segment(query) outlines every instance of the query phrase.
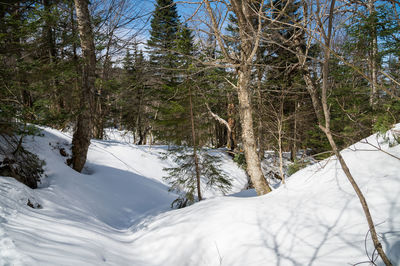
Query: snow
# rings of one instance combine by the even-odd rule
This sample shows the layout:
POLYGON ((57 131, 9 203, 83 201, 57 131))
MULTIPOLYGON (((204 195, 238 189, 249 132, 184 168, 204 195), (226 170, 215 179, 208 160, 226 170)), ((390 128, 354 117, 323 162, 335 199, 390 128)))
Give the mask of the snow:
MULTIPOLYGON (((373 249, 369 234, 365 240, 368 228, 358 199, 334 157, 301 170, 290 177, 285 185, 264 196, 256 197, 254 190, 240 191, 245 187, 247 179, 243 171, 223 151, 216 151, 223 159, 223 170, 235 181, 230 196, 222 196, 211 190, 203 191, 207 199, 184 209, 170 210, 170 203, 178 196, 169 192, 167 184, 161 179, 165 174, 162 168, 173 166, 172 161, 160 158, 167 148, 163 146, 137 146, 114 130, 114 136, 105 141, 93 140, 89 150, 88 161, 83 174, 76 173, 65 164, 66 157, 60 156, 59 147, 69 151, 71 136, 50 128, 43 128, 43 136, 25 139, 24 146, 46 161, 45 172, 47 176, 39 189, 32 190, 8 177, 0 177, 0 265, 283 265, 345 265, 354 264, 368 260, 366 252, 371 256, 373 249), (42 207, 33 209, 26 205, 29 200, 33 205, 42 207)), ((374 135, 342 151, 344 157, 366 197, 383 246, 395 266, 400 264, 400 160, 374 148, 372 144, 395 156, 400 157, 400 145, 390 145, 380 137, 374 135)))

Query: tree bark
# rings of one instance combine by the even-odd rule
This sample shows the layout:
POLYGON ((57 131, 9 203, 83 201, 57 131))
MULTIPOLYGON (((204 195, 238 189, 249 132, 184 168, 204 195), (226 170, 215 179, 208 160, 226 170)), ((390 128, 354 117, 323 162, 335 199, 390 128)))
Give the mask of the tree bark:
MULTIPOLYGON (((253 65, 253 60, 259 45, 261 30, 261 19, 252 7, 250 7, 250 1, 231 1, 233 11, 234 11, 237 17, 237 22, 239 30, 240 42, 240 55, 239 59, 240 65, 237 69, 238 75, 238 80, 237 87, 239 103, 239 111, 242 128, 242 140, 247 166, 247 171, 258 195, 262 195, 271 191, 271 190, 262 172, 260 160, 258 156, 253 125, 253 115, 250 97, 250 90, 251 72, 253 65), (255 17, 258 18, 258 30, 254 28, 254 22, 250 20, 255 17)), ((259 12, 263 9, 261 5, 259 12)))
MULTIPOLYGON (((259 158, 261 162, 264 158, 265 152, 265 147, 263 140, 263 112, 261 111, 263 107, 263 103, 262 94, 261 89, 262 91, 262 78, 263 74, 262 70, 260 66, 258 66, 257 69, 257 101, 258 107, 257 105, 258 113, 257 118, 258 122, 257 133, 257 143, 259 158)), ((260 56, 259 52, 257 56, 260 56)), ((260 62, 260 59, 256 60, 260 62)))
POLYGON ((227 117, 229 128, 227 136, 227 147, 230 151, 234 151, 236 147, 235 128, 235 105, 231 96, 229 94, 228 96, 227 116, 227 117))
POLYGON ((75 132, 73 136, 72 145, 72 166, 76 171, 81 172, 86 161, 88 149, 90 144, 92 125, 92 114, 94 98, 95 82, 96 77, 95 74, 96 63, 94 41, 87 0, 75 0, 75 7, 77 18, 79 34, 80 34, 80 40, 84 63, 83 67, 80 104, 80 111, 75 132))
POLYGON ((256 145, 256 141, 254 133, 253 124, 252 109, 250 101, 249 88, 251 76, 251 68, 246 65, 242 65, 238 71, 239 77, 237 86, 239 103, 239 111, 242 128, 242 139, 244 151, 245 156, 247 165, 247 171, 255 188, 258 195, 262 195, 272 191, 268 184, 262 172, 261 167, 260 161, 258 155, 256 145))

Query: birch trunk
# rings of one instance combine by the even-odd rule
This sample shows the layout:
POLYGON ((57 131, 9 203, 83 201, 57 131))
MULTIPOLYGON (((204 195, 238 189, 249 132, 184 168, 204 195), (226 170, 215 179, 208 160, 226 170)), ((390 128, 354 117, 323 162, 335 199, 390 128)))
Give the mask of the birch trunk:
POLYGON ((92 28, 88 6, 88 0, 75 0, 75 8, 77 17, 78 27, 83 58, 83 67, 80 104, 80 111, 75 132, 73 136, 72 145, 72 166, 74 170, 81 172, 86 161, 87 153, 90 144, 92 125, 92 114, 94 98, 93 97, 95 89, 95 70, 96 64, 95 51, 92 28))

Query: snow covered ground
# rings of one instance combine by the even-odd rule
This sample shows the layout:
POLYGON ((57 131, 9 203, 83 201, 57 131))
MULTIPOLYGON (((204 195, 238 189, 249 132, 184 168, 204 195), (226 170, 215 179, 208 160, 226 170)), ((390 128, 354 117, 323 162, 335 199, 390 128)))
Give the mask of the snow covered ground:
MULTIPOLYGON (((223 154, 223 170, 235 180, 231 196, 222 197, 211 191, 204 191, 207 200, 181 210, 170 210, 170 203, 178 196, 168 192, 168 188, 162 178, 165 174, 162 168, 172 166, 172 161, 159 159, 166 147, 154 146, 136 146, 115 137, 105 141, 93 141, 89 151, 88 162, 83 174, 76 173, 64 163, 66 158, 60 155, 59 148, 70 146, 71 136, 52 129, 45 129, 43 137, 27 138, 25 146, 46 161, 46 178, 39 189, 32 190, 8 177, 0 177, 0 265, 283 265, 350 265, 366 261, 373 251, 370 237, 365 241, 368 228, 359 202, 336 160, 332 158, 304 169, 291 176, 286 185, 262 197, 255 197, 254 191, 241 191, 247 182, 244 172, 227 156, 223 154), (43 208, 34 209, 27 206, 28 199, 34 206, 39 204, 43 208)), ((400 157, 400 145, 392 147, 374 135, 367 139, 369 143, 380 146, 387 154, 361 142, 342 152, 367 199, 384 248, 395 266, 400 264, 400 160, 389 155, 400 157)))

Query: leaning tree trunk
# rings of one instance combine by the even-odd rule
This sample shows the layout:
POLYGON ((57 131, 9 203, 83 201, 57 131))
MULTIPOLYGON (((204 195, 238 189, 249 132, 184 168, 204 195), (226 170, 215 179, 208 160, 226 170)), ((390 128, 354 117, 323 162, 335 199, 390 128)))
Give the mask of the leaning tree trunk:
POLYGON ((331 0, 331 4, 329 17, 328 24, 328 32, 325 44, 326 48, 324 50, 324 57, 322 73, 323 74, 321 102, 322 104, 325 121, 325 127, 322 126, 322 120, 320 123, 320 128, 324 131, 331 146, 348 180, 351 184, 357 195, 362 206, 363 211, 367 221, 373 242, 374 246, 384 263, 388 266, 392 265, 385 253, 379 240, 376 232, 374 223, 371 216, 367 202, 363 194, 358 185, 354 179, 346 163, 340 153, 333 138, 333 136, 330 130, 330 112, 327 100, 327 94, 329 83, 328 77, 329 73, 329 68, 330 50, 328 49, 330 44, 333 20, 333 15, 335 3, 335 0, 331 0))
POLYGON ((86 161, 87 153, 90 143, 92 124, 93 96, 95 89, 95 70, 96 64, 95 51, 92 28, 90 18, 90 14, 88 8, 88 0, 75 0, 75 6, 77 17, 78 27, 80 36, 80 40, 84 63, 83 67, 80 104, 80 111, 75 132, 73 136, 72 145, 72 166, 76 171, 81 172, 86 161))
POLYGON ((366 199, 363 194, 357 183, 354 179, 345 161, 339 151, 333 138, 332 134, 329 129, 321 127, 326 135, 334 153, 340 164, 342 169, 353 188, 360 202, 365 216, 367 221, 372 240, 375 248, 382 260, 386 266, 393 266, 383 249, 382 245, 379 240, 375 227, 366 199))
POLYGON ((333 19, 335 8, 335 0, 331 0, 328 21, 327 33, 324 37, 324 59, 322 63, 322 88, 320 98, 318 95, 318 90, 315 84, 311 79, 307 70, 306 57, 299 47, 296 48, 298 52, 297 56, 304 71, 303 76, 307 85, 307 89, 311 97, 315 113, 318 119, 319 127, 325 134, 335 155, 339 162, 343 171, 354 190, 359 200, 366 218, 373 243, 376 250, 386 266, 392 266, 392 264, 384 251, 377 234, 375 227, 366 199, 350 171, 335 142, 330 127, 330 110, 328 102, 329 72, 329 63, 331 51, 330 49, 333 25, 333 19))
MULTIPOLYGON (((330 50, 326 48, 324 53, 323 72, 322 91, 321 100, 325 122, 325 126, 322 126, 323 122, 319 120, 319 126, 326 136, 334 153, 339 161, 340 165, 348 180, 352 186, 360 202, 366 219, 369 227, 369 229, 374 246, 384 263, 388 266, 392 265, 390 261, 386 255, 378 238, 374 223, 366 200, 361 190, 352 175, 345 161, 339 151, 333 138, 332 133, 330 129, 330 112, 327 99, 329 67, 330 50)), ((328 31, 328 38, 326 46, 329 47, 328 44, 330 40, 330 33, 331 25, 328 31)), ((332 23, 330 18, 329 25, 332 23)), ((332 2, 334 7, 334 0, 332 2)))

